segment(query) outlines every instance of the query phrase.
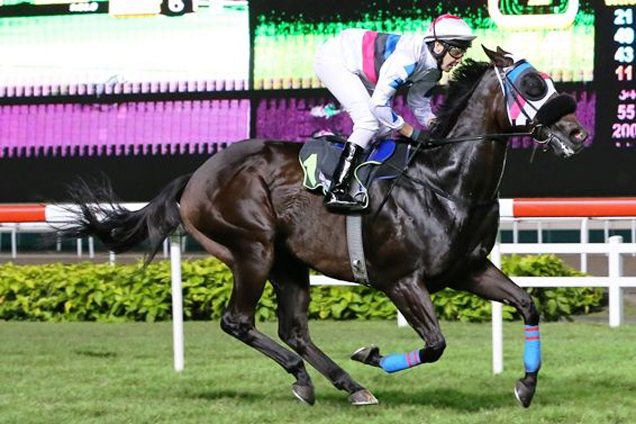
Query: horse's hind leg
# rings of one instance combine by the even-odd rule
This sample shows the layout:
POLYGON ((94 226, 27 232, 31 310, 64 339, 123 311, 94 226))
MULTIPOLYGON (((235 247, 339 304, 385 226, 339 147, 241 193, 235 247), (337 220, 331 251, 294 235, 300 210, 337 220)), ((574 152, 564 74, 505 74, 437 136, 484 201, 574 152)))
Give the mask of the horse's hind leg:
POLYGON ((309 301, 309 272, 307 266, 296 259, 284 254, 277 254, 277 258, 270 277, 273 283, 278 298, 279 336, 285 343, 291 347, 324 376, 337 388, 350 393, 349 400, 354 405, 364 405, 377 404, 377 399, 369 392, 352 379, 347 373, 316 346, 310 338, 307 317, 309 301))
POLYGON ((296 378, 293 388, 295 395, 309 404, 313 404, 313 396, 305 399, 297 393, 296 386, 312 386, 311 380, 300 357, 257 330, 255 326, 255 312, 258 301, 262 295, 272 261, 272 249, 260 243, 255 242, 240 251, 248 253, 234 254, 234 264, 233 268, 234 282, 231 297, 222 318, 221 326, 224 331, 271 358, 296 378))
POLYGON ((480 269, 471 272, 468 278, 450 285, 454 289, 467 291, 487 299, 500 302, 514 306, 522 315, 525 325, 525 347, 524 356, 525 376, 517 382, 515 389, 515 396, 522 406, 529 407, 536 389, 538 374, 541 363, 541 348, 539 336, 539 321, 540 317, 532 299, 526 291, 518 286, 488 260, 486 265, 480 269))

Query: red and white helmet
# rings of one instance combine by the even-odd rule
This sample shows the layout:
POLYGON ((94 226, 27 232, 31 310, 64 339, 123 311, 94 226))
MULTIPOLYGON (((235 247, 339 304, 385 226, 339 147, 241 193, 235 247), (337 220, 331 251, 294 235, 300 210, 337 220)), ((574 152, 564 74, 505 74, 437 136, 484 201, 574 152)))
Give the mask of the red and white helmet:
POLYGON ((437 41, 447 42, 446 43, 463 47, 469 47, 471 43, 476 37, 467 23, 462 18, 449 14, 443 14, 436 18, 429 27, 424 37, 424 41, 428 42, 437 41))

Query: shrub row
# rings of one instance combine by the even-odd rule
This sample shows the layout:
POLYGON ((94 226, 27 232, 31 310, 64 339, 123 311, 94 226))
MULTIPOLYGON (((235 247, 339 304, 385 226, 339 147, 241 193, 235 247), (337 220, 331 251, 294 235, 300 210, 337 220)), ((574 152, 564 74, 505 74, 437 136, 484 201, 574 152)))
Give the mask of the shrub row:
MULTIPOLYGON (((139 265, 118 266, 84 263, 70 265, 54 264, 35 266, 18 266, 10 263, 0 266, 0 320, 60 321, 158 321, 171 319, 170 266, 168 260, 151 264, 146 270, 140 272, 139 265)), ((214 258, 182 262, 183 293, 185 318, 191 320, 219 319, 231 293, 232 277, 227 267, 214 258)), ((367 287, 330 287, 311 288, 310 318, 325 319, 379 319, 395 318, 396 309, 385 295, 367 287)), ((591 311, 599 307, 604 299, 603 290, 586 288, 576 289, 528 289, 545 320, 556 320, 591 311)), ((432 296, 440 319, 480 322, 490 319, 490 302, 467 293, 446 290, 432 296)), ((503 268, 508 275, 531 276, 570 276, 580 274, 565 266, 560 259, 552 255, 505 258, 503 268)), ((258 306, 257 317, 258 321, 274 319, 276 315, 276 302, 272 287, 268 284, 258 306)), ((519 318, 513 307, 504 306, 504 317, 509 320, 519 318)))

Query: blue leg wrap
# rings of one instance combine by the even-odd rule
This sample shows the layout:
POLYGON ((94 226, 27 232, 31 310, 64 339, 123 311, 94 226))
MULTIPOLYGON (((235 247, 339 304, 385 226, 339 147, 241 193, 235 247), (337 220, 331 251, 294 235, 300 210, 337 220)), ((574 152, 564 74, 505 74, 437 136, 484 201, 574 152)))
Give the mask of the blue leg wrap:
POLYGON ((391 354, 383 357, 380 361, 380 365, 387 373, 392 373, 413 367, 421 363, 419 352, 419 350, 414 350, 416 351, 405 353, 401 353, 391 354))
POLYGON ((534 372, 538 371, 541 365, 541 346, 539 332, 539 326, 525 326, 525 338, 524 363, 526 372, 534 372))

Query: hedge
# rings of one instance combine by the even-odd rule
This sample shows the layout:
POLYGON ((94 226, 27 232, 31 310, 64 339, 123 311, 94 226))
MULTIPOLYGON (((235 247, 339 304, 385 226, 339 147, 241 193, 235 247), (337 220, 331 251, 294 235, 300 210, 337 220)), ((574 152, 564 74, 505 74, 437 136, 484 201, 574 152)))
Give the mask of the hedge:
MULTIPOLYGON (((75 264, 53 264, 33 266, 20 266, 9 263, 0 265, 0 320, 56 321, 162 321, 171 319, 170 266, 168 260, 151 264, 146 270, 140 272, 140 265, 116 265, 83 263, 75 264)), ((219 319, 231 293, 232 276, 227 267, 214 258, 182 262, 184 314, 187 320, 202 320, 219 319)), ((309 317, 316 319, 394 319, 397 310, 384 294, 367 287, 329 287, 312 287, 309 317)), ((604 290, 585 288, 575 289, 557 288, 553 289, 528 289, 540 310, 543 319, 551 321, 569 317, 574 314, 587 313, 600 307, 604 299, 604 290)), ((490 302, 467 293, 446 290, 432 296, 440 319, 478 322, 490 319, 490 302)), ((581 274, 564 265, 560 259, 553 255, 504 258, 503 270, 510 275, 531 275, 569 276, 581 274)), ((272 286, 268 284, 258 306, 256 317, 259 321, 276 319, 276 302, 272 286)), ((504 306, 504 318, 510 320, 520 318, 513 307, 504 306)))

